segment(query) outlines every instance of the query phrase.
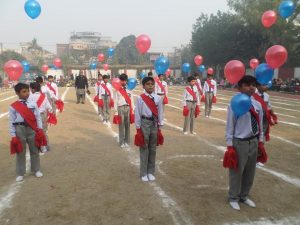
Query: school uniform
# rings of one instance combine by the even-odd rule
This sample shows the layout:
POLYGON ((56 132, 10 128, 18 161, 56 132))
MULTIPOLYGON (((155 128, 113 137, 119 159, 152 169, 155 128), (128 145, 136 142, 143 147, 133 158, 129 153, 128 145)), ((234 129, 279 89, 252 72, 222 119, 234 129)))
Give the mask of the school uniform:
MULTIPOLYGON (((57 85, 55 84, 57 83, 52 82, 48 82, 46 85, 48 90, 45 91, 48 91, 50 93, 48 97, 48 99, 50 103, 54 113, 56 113, 56 102, 59 98, 59 94, 57 85)), ((43 88, 42 91, 43 93, 43 88)))
POLYGON ((256 164, 257 160, 258 148, 258 143, 263 142, 264 138, 263 129, 263 111, 260 103, 256 101, 252 96, 251 98, 252 106, 255 113, 249 111, 243 115, 236 117, 230 105, 229 104, 227 113, 226 134, 226 138, 227 146, 233 146, 237 154, 238 158, 238 165, 237 169, 229 168, 229 190, 228 195, 230 203, 231 202, 245 201, 248 196, 254 180, 256 164))
POLYGON ((195 84, 198 90, 199 94, 199 96, 202 96, 203 92, 201 81, 198 77, 196 80, 196 84, 195 84))
MULTIPOLYGON (((39 151, 37 145, 36 147, 36 143, 35 136, 36 138, 36 133, 28 124, 18 111, 13 107, 14 103, 9 107, 9 120, 10 134, 12 138, 17 137, 21 141, 22 147, 22 151, 16 154, 16 172, 18 176, 24 176, 26 172, 26 143, 28 144, 30 153, 31 169, 32 172, 36 172, 40 171, 40 166, 39 151)), ((41 117, 39 110, 36 103, 32 101, 27 101, 19 99, 18 101, 23 104, 32 111, 36 120, 36 124, 38 129, 43 129, 41 117)))
POLYGON ((192 86, 187 86, 184 90, 183 96, 182 105, 184 108, 186 107, 188 111, 188 116, 187 114, 184 118, 184 122, 183 131, 184 132, 190 131, 192 133, 193 133, 194 121, 195 116, 195 112, 197 105, 199 108, 200 104, 200 98, 198 90, 195 84, 192 86), (194 96, 190 93, 189 92, 187 89, 188 89, 194 93, 194 96))
POLYGON ((212 106, 213 100, 214 97, 215 99, 217 92, 217 84, 215 80, 211 79, 207 79, 204 84, 203 89, 204 94, 205 98, 205 116, 209 117, 211 113, 212 106))
POLYGON ((152 173, 152 176, 155 172, 155 163, 157 143, 157 138, 158 128, 163 125, 163 105, 162 100, 159 96, 154 93, 150 94, 145 91, 144 95, 151 98, 155 104, 157 108, 157 116, 154 115, 141 96, 138 96, 137 99, 135 111, 135 123, 136 129, 141 129, 144 139, 145 145, 140 146, 140 176, 142 177, 152 173))
POLYGON ((98 97, 101 102, 102 99, 103 103, 103 107, 100 107, 100 113, 104 121, 108 122, 110 119, 110 103, 112 99, 112 85, 109 83, 102 82, 99 86, 98 91, 98 97))
POLYGON ((162 100, 163 104, 163 113, 165 109, 165 104, 168 104, 167 95, 168 97, 168 86, 166 81, 164 81, 156 80, 155 83, 155 94, 159 96, 162 100))
POLYGON ((95 85, 94 89, 95 87, 96 98, 93 100, 96 102, 98 106, 98 115, 102 114, 101 113, 101 109, 102 110, 98 103, 99 100, 100 86, 103 82, 102 80, 100 81, 98 80, 95 84, 95 85))
POLYGON ((124 144, 129 144, 130 142, 130 127, 131 119, 133 116, 134 105, 133 96, 132 92, 125 87, 127 86, 119 88, 123 90, 115 90, 114 93, 114 106, 115 114, 116 114, 121 117, 121 122, 119 125, 119 143, 121 147, 124 144), (122 93, 126 93, 128 97, 127 101, 120 91, 122 91, 122 93))

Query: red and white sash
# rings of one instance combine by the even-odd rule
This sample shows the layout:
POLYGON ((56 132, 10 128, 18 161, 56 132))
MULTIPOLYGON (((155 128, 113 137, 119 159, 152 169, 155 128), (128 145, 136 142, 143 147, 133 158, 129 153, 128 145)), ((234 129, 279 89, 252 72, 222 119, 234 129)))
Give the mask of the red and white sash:
POLYGON ((37 105, 39 109, 40 107, 44 101, 46 97, 46 95, 41 92, 40 91, 40 95, 37 101, 37 105))
POLYGON ((35 131, 37 131, 37 122, 34 113, 25 105, 19 101, 16 101, 11 105, 24 119, 29 126, 35 131))
POLYGON ((53 91, 53 92, 56 96, 56 90, 52 87, 51 83, 47 83, 48 88, 52 91, 53 91))
POLYGON ((207 79, 206 82, 211 89, 214 90, 215 86, 215 85, 212 84, 210 79, 207 79))
POLYGON ((155 81, 160 88, 163 93, 166 94, 164 86, 162 84, 162 82, 161 82, 157 80, 155 81))
POLYGON ((189 87, 186 87, 186 91, 191 95, 192 95, 192 96, 195 102, 196 100, 197 102, 197 98, 196 95, 193 90, 189 87))
POLYGON ((108 88, 103 82, 101 85, 101 87, 103 87, 108 94, 110 97, 111 95, 111 93, 108 88))
POLYGON ((142 99, 151 111, 154 117, 155 116, 157 119, 158 115, 158 109, 155 103, 150 97, 145 94, 141 94, 143 95, 140 95, 142 99))

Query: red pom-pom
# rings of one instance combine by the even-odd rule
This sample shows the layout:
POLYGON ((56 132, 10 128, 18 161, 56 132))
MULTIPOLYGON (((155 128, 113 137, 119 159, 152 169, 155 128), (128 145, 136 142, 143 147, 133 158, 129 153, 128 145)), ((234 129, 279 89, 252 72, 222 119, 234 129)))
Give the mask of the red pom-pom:
POLYGON ((145 142, 143 134, 141 130, 142 129, 137 129, 137 132, 135 136, 134 143, 136 146, 143 147, 145 144, 145 142))
POLYGON ((186 105, 185 107, 184 105, 183 110, 183 116, 186 117, 187 117, 189 113, 189 110, 186 105))
POLYGON ((163 100, 163 104, 168 104, 168 99, 166 95, 163 100))
POLYGON ((199 116, 201 111, 200 112, 200 108, 199 105, 196 105, 195 112, 195 118, 197 118, 199 116))
POLYGON ((110 108, 113 108, 114 106, 114 102, 112 98, 110 98, 110 100, 109 104, 110 108))
POLYGON ((11 154, 20 153, 24 150, 23 149, 21 141, 18 137, 12 137, 10 144, 10 150, 11 154))
POLYGON ((121 116, 117 115, 114 115, 113 120, 113 124, 121 124, 122 121, 121 116))
POLYGON ((233 147, 234 146, 227 146, 227 150, 224 155, 223 162, 223 167, 233 169, 237 169, 238 167, 238 157, 236 151, 233 147))
POLYGON ((99 99, 98 104, 99 107, 103 107, 104 105, 103 99, 99 99))
POLYGON ((48 116, 47 123, 51 125, 56 125, 57 123, 57 119, 55 114, 53 113, 48 113, 48 116))
POLYGON ((133 124, 135 121, 135 117, 133 113, 131 113, 130 116, 130 124, 133 124))
POLYGON ((37 129, 37 131, 35 133, 35 145, 40 148, 40 147, 45 146, 47 146, 47 142, 46 137, 42 129, 37 129))
POLYGON ((217 100, 216 96, 213 96, 212 101, 212 103, 216 103, 217 101, 217 100))
POLYGON ((162 145, 163 145, 164 141, 164 138, 162 133, 160 129, 158 129, 157 136, 157 146, 162 145))
POLYGON ((94 102, 98 103, 99 99, 99 97, 100 96, 96 95, 93 100, 94 102))
POLYGON ((259 142, 258 147, 258 153, 257 162, 259 162, 265 164, 267 162, 268 158, 266 151, 264 147, 264 144, 261 142, 259 142))
POLYGON ((58 100, 55 102, 56 106, 60 113, 61 112, 62 112, 64 108, 64 102, 63 101, 59 99, 60 100, 58 100))
POLYGON ((205 96, 204 93, 201 97, 201 102, 205 102, 205 96))

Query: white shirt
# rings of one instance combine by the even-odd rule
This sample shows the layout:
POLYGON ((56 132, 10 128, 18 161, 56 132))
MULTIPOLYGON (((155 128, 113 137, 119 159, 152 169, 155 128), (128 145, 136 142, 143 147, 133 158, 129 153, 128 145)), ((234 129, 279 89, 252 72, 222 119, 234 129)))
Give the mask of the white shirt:
POLYGON ((113 95, 112 85, 111 84, 107 82, 108 83, 103 82, 99 85, 98 90, 97 92, 100 100, 101 99, 105 96, 102 95, 107 95, 107 96, 109 95, 107 91, 106 93, 106 91, 102 86, 102 85, 106 85, 108 89, 109 90, 111 95, 113 95))
MULTIPOLYGON (((142 116, 149 117, 153 117, 152 111, 149 108, 143 100, 141 96, 138 96, 137 99, 135 111, 135 125, 138 130, 141 126, 141 122, 142 116)), ((163 107, 162 98, 154 93, 150 94, 146 92, 144 94, 147 96, 153 97, 154 99, 154 101, 158 109, 158 125, 161 126, 163 125, 163 107)))
MULTIPOLYGON (((114 105, 115 112, 118 112, 118 106, 121 106, 128 105, 128 104, 125 100, 123 96, 122 96, 120 92, 114 89, 113 93, 114 105)), ((128 89, 126 87, 126 91, 128 95, 131 100, 132 111, 133 109, 134 111, 134 103, 133 96, 132 92, 128 89)), ((122 86, 121 88, 123 88, 122 86)))
POLYGON ((213 92, 214 96, 216 96, 217 92, 217 84, 215 80, 211 79, 211 84, 215 86, 214 87, 213 89, 208 86, 210 85, 208 85, 206 80, 203 87, 203 91, 204 93, 209 92, 213 92))
MULTIPOLYGON (((186 88, 184 90, 183 97, 182 106, 186 106, 186 101, 194 101, 194 99, 192 95, 186 90, 186 88)), ((193 92, 195 93, 197 100, 196 98, 197 105, 200 105, 200 95, 196 86, 197 85, 193 85, 193 87, 189 86, 186 86, 188 87, 193 90, 193 92)))
POLYGON ((103 83, 103 80, 99 81, 99 79, 95 84, 95 91, 96 95, 99 95, 100 89, 100 84, 103 83))
POLYGON ((52 82, 48 82, 53 88, 55 91, 54 93, 49 87, 46 87, 50 90, 48 91, 52 94, 50 95, 52 99, 53 98, 54 98, 55 95, 56 99, 60 98, 59 97, 58 88, 56 84, 57 83, 52 82))
POLYGON ((255 93, 259 95, 261 98, 263 94, 263 99, 266 104, 267 104, 268 108, 268 109, 272 109, 272 106, 270 102, 270 98, 268 93, 264 92, 265 93, 260 93, 257 88, 255 93))
POLYGON ((202 91, 202 86, 201 81, 198 77, 196 80, 198 84, 201 91, 202 91))
POLYGON ((161 80, 158 81, 156 82, 155 80, 155 94, 163 94, 167 96, 168 94, 168 86, 166 81, 159 81, 161 80), (160 82, 164 88, 165 90, 163 91, 157 83, 157 82, 158 82, 160 82))
MULTIPOLYGON (((53 112, 52 107, 49 102, 45 93, 45 98, 41 105, 40 105, 39 109, 40 113, 43 113, 48 111, 53 112)), ((37 105, 37 102, 41 94, 39 93, 41 92, 36 92, 34 93, 29 95, 28 102, 32 101, 36 103, 37 105)))
POLYGON ((251 114, 252 113, 248 112, 241 116, 237 117, 235 116, 233 111, 230 105, 228 106, 227 115, 226 132, 225 136, 226 138, 227 146, 232 146, 233 138, 240 138, 242 139, 247 138, 258 135, 258 133, 259 133, 259 141, 262 142, 264 141, 263 126, 263 110, 260 103, 257 101, 252 97, 251 98, 252 105, 259 116, 259 123, 258 127, 260 127, 260 132, 254 134, 252 130, 251 118, 251 114))

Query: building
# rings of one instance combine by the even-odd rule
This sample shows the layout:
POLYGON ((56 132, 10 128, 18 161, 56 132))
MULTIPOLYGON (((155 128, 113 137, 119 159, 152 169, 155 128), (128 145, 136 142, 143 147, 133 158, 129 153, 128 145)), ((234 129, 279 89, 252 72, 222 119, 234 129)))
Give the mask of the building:
POLYGON ((57 56, 60 57, 69 53, 69 44, 56 44, 56 48, 57 56))

